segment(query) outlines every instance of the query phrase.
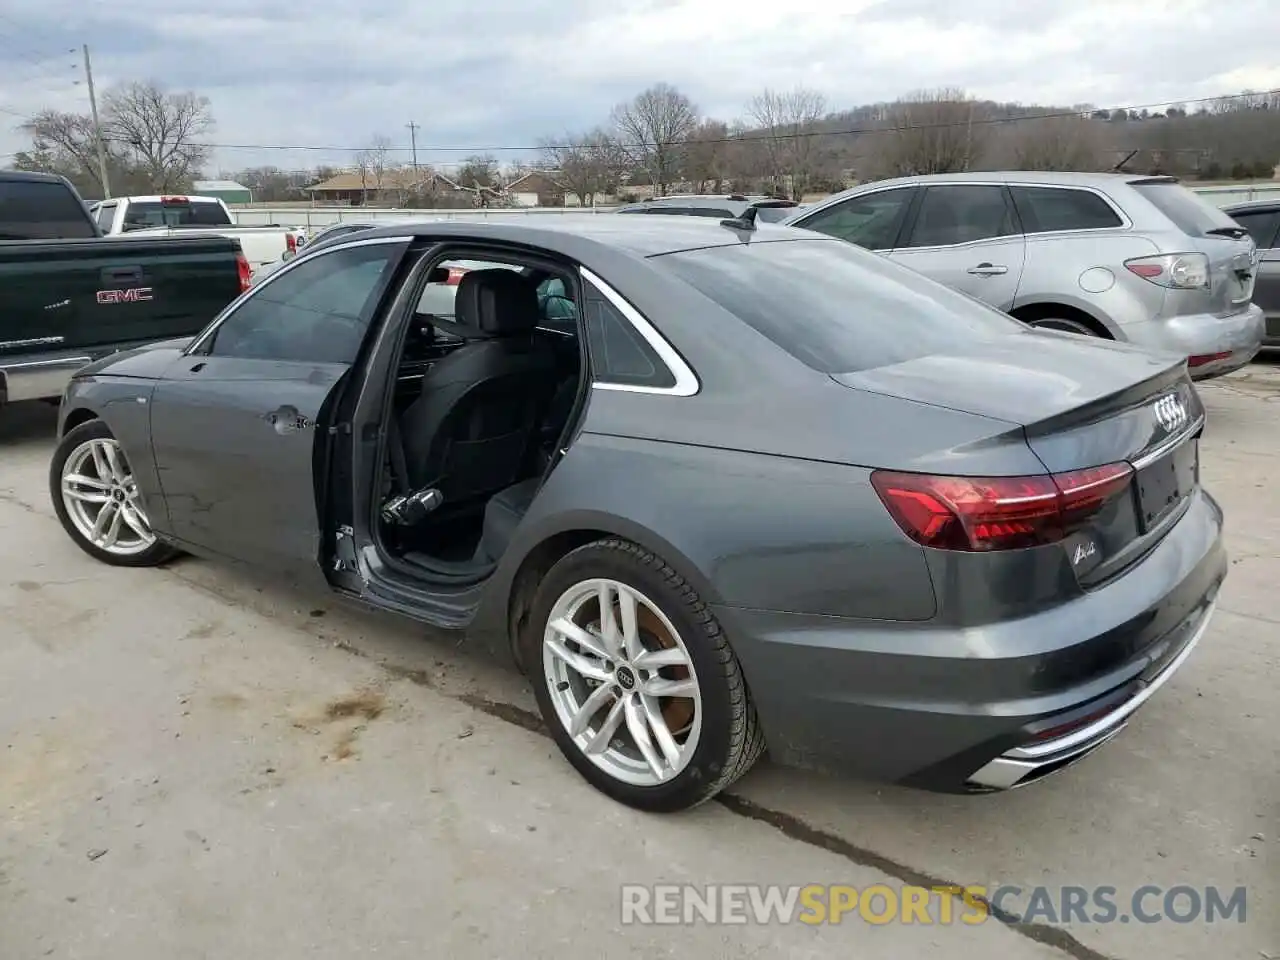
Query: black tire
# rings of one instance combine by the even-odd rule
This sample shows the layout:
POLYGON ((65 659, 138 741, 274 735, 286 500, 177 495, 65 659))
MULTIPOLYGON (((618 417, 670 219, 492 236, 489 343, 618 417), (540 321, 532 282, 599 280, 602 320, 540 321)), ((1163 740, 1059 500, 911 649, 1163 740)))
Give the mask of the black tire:
POLYGON ((56 448, 50 465, 49 478, 50 495, 55 512, 62 526, 74 543, 90 556, 108 565, 127 567, 154 567, 173 559, 179 551, 158 539, 143 551, 130 554, 111 553, 95 545, 79 530, 69 514, 62 492, 62 473, 65 463, 75 450, 87 441, 95 439, 114 440, 114 436, 103 421, 94 419, 82 424, 67 432, 56 448))
POLYGON ((585 779, 603 793, 630 807, 652 812, 671 812, 689 809, 707 801, 745 775, 765 751, 764 737, 739 663, 722 628, 698 593, 662 559, 633 543, 617 538, 588 543, 566 555, 542 578, 521 641, 523 658, 528 667, 542 717, 564 756, 585 779), (674 778, 652 787, 625 783, 596 766, 573 741, 552 703, 542 650, 547 623, 556 601, 574 585, 593 578, 609 578, 638 590, 658 606, 679 632, 698 678, 702 715, 701 734, 687 765, 674 778))
POLYGON ((1099 337, 1099 333, 1087 324, 1078 320, 1062 317, 1048 317, 1029 322, 1031 327, 1042 329, 1049 329, 1073 333, 1084 336, 1099 337))

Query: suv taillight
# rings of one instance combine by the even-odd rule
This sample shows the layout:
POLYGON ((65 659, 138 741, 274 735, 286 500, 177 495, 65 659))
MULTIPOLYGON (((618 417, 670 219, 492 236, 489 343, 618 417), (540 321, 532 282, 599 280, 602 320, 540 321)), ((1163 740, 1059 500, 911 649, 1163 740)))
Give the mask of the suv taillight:
POLYGON ((1126 260, 1124 265, 1132 273, 1158 285, 1174 289, 1207 289, 1210 284, 1209 258, 1204 253, 1185 253, 1151 256, 1126 260))
POLYGON ((871 474, 871 483, 895 521, 910 538, 924 546, 947 550, 975 552, 1031 547, 1057 542, 1078 528, 1129 487, 1134 468, 1121 462, 1059 474, 1019 477, 972 478, 878 471, 871 474))
POLYGON ((248 290, 251 285, 252 271, 249 263, 243 253, 237 254, 237 264, 240 289, 242 293, 248 290))
POLYGON ((290 254, 296 254, 298 246, 297 237, 293 232, 286 232, 286 251, 290 254))

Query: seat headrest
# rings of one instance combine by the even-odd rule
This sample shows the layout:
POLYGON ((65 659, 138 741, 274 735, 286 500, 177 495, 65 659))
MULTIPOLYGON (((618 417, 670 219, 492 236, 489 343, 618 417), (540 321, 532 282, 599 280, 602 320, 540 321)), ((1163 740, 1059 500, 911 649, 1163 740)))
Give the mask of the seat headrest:
POLYGON ((469 271, 460 278, 456 295, 454 314, 459 325, 488 336, 501 336, 532 331, 541 320, 536 285, 529 279, 509 269, 495 268, 469 271))

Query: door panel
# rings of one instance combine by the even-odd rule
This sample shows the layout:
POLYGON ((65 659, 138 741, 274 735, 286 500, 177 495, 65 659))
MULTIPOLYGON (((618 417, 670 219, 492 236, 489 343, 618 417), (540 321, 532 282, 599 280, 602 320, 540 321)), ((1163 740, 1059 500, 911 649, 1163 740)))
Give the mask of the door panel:
POLYGON ((315 572, 320 529, 315 492, 316 450, 329 400, 349 365, 218 357, 189 356, 177 364, 154 392, 151 405, 152 447, 173 533, 185 541, 229 557, 282 570, 315 572))
POLYGON ((1004 310, 1013 305, 1025 263, 1025 243, 1007 189, 994 185, 947 184, 927 187, 904 237, 890 254, 892 259, 931 278, 1004 310))

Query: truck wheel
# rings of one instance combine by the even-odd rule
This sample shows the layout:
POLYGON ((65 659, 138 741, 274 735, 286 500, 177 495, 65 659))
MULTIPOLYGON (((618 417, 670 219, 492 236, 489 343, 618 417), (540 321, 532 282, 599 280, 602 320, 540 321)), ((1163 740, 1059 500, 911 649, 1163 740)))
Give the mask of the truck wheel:
POLYGON ((588 782, 617 801, 646 811, 673 812, 706 802, 747 772, 764 751, 764 740, 740 666, 721 627, 697 592, 660 558, 630 542, 612 539, 581 546, 561 559, 541 582, 522 641, 541 714, 563 754, 588 782))
POLYGON ((90 556, 110 565, 134 567, 155 566, 172 558, 178 552, 157 538, 153 531, 125 453, 104 422, 93 419, 69 431, 56 448, 51 464, 49 477, 51 498, 58 518, 71 539, 90 556))

